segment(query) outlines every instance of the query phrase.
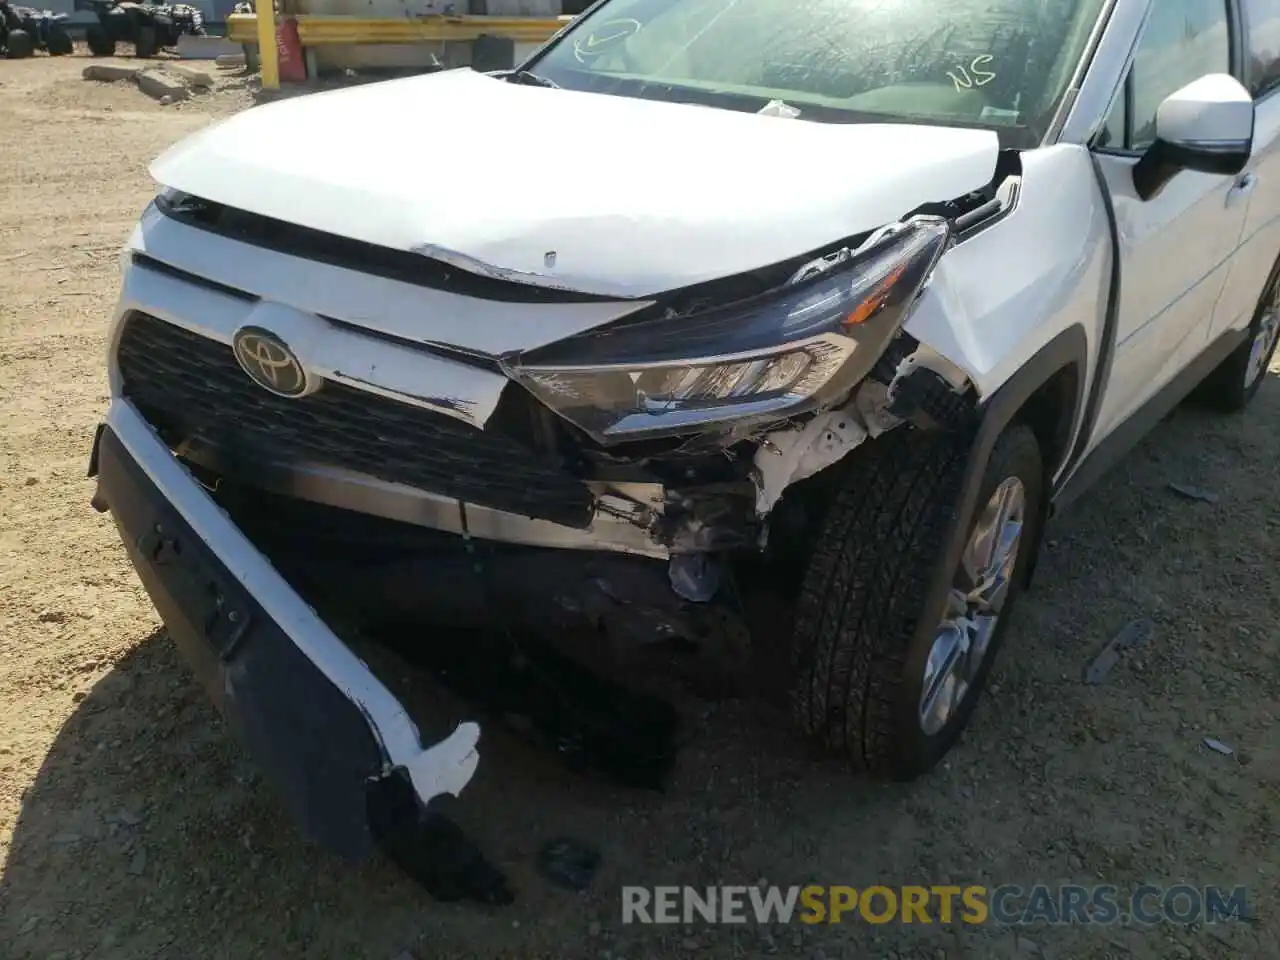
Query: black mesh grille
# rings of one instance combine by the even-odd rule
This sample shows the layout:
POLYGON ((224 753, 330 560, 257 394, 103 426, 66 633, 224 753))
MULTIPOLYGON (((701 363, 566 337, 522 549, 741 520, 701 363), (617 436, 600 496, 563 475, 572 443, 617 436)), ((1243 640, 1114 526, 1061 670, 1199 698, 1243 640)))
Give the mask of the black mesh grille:
POLYGON ((586 486, 518 441, 468 426, 447 416, 328 381, 319 392, 297 399, 282 398, 260 388, 241 370, 230 347, 144 314, 133 314, 122 333, 118 356, 126 395, 170 440, 197 438, 234 455, 261 457, 277 462, 322 464, 353 470, 467 502, 581 528, 591 523, 592 499, 586 486))

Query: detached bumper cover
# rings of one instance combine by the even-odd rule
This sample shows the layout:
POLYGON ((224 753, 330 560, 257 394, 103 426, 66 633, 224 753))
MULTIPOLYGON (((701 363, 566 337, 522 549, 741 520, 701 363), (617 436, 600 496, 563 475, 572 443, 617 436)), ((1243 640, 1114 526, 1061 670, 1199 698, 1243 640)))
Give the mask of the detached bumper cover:
POLYGON ((440 793, 458 794, 477 769, 479 726, 465 722, 443 741, 424 749, 417 728, 399 702, 317 616, 186 471, 127 400, 114 400, 94 447, 92 463, 98 477, 98 498, 111 512, 139 576, 178 647, 224 716, 284 797, 308 837, 354 860, 369 854, 376 841, 369 817, 369 789, 392 778, 409 782, 422 808, 440 793))

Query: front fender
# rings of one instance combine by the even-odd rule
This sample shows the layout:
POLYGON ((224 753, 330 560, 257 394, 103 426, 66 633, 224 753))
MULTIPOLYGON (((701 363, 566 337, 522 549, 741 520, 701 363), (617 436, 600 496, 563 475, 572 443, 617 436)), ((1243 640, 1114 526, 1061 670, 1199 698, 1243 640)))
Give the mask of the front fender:
POLYGON ((1086 148, 1062 144, 1023 153, 1021 183, 1014 209, 987 228, 962 241, 943 257, 906 327, 906 332, 961 368, 971 380, 981 400, 988 400, 1039 352, 1065 330, 1078 326, 1084 334, 1085 346, 1079 380, 1086 391, 1104 335, 1110 295, 1113 251, 1109 213, 1086 148))

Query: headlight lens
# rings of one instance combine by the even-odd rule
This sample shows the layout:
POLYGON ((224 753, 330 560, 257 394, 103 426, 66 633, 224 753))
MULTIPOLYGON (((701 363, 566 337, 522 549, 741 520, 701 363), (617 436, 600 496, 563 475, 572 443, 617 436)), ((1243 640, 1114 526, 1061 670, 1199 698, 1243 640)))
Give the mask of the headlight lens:
POLYGON ((552 346, 504 360, 504 370, 542 402, 603 444, 686 433, 717 424, 744 426, 796 414, 846 392, 866 374, 900 327, 951 236, 945 219, 919 217, 885 231, 854 255, 847 252, 806 265, 787 286, 756 299, 690 316, 623 323, 565 340, 552 346))

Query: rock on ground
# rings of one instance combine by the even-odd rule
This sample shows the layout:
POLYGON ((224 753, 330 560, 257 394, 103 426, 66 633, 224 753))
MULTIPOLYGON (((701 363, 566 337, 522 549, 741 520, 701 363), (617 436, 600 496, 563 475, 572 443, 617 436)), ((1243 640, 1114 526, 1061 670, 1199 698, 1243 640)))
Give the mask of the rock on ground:
POLYGON ((214 84, 213 77, 206 71, 198 68, 176 63, 170 63, 165 66, 166 71, 175 74, 190 87, 197 88, 211 88, 214 84))
POLYGON ((189 94, 187 86, 181 79, 170 76, 160 71, 146 70, 138 74, 136 79, 138 86, 143 92, 157 100, 163 101, 167 96, 170 102, 186 99, 189 94))
POLYGON ((111 82, 128 79, 134 79, 141 72, 141 68, 117 64, 92 64, 84 68, 82 75, 84 79, 105 82, 111 82))

